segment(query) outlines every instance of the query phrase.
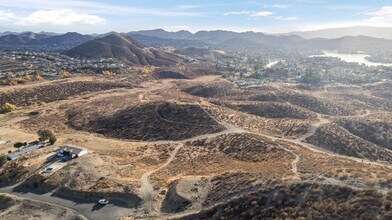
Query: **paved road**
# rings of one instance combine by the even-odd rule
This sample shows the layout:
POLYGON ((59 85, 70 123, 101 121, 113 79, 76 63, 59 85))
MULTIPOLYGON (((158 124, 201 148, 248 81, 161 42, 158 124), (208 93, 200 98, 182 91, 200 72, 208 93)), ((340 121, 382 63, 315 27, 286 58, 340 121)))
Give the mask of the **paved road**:
POLYGON ((122 201, 109 199, 111 203, 105 206, 100 205, 94 200, 87 200, 78 198, 70 197, 59 197, 55 196, 51 193, 42 194, 29 189, 19 187, 11 186, 12 187, 0 188, 0 193, 6 193, 14 195, 20 197, 54 205, 64 208, 73 210, 74 211, 87 219, 96 220, 107 220, 118 219, 123 216, 130 213, 132 210, 128 208, 126 203, 122 201))
POLYGON ((110 202, 108 205, 104 206, 98 204, 96 200, 90 200, 84 199, 68 196, 55 196, 52 192, 46 193, 39 192, 32 189, 23 187, 23 183, 28 179, 37 173, 42 172, 46 168, 59 161, 56 157, 52 158, 48 158, 48 161, 35 170, 32 174, 20 182, 14 185, 0 188, 0 193, 5 193, 28 199, 53 205, 67 209, 71 209, 86 219, 97 220, 106 220, 117 219, 133 211, 128 206, 126 202, 119 200, 107 198, 110 202))

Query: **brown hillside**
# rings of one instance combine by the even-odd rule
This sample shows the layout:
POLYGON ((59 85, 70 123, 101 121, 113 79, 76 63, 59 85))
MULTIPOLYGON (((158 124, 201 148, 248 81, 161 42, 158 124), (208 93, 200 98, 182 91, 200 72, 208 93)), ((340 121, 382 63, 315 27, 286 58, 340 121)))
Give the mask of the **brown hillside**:
POLYGON ((117 34, 113 34, 103 38, 91 40, 72 49, 66 52, 68 56, 75 57, 90 59, 111 58, 117 59, 129 65, 142 65, 163 66, 167 66, 174 65, 182 61, 182 59, 174 54, 168 53, 158 49, 151 49, 146 47, 139 42, 129 37, 122 36, 117 34))

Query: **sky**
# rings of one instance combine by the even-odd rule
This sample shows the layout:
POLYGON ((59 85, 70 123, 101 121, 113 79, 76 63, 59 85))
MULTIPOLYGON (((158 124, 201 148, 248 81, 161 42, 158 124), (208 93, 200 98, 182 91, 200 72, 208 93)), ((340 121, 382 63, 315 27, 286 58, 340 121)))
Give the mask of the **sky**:
POLYGON ((74 31, 87 34, 96 33, 103 33, 111 31, 124 32, 155 29, 161 28, 170 31, 187 30, 193 32, 201 30, 227 30, 243 32, 248 31, 271 33, 285 33, 293 31, 315 30, 334 27, 365 26, 392 27, 392 0, 243 0, 132 0, 45 0, 0 0, 0 32, 7 31, 32 31, 36 32, 45 31, 61 33, 74 31))

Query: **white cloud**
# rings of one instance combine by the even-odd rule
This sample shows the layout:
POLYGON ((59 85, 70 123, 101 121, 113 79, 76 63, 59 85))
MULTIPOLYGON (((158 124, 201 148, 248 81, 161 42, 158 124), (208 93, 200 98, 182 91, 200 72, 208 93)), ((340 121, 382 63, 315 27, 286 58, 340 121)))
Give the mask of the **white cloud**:
POLYGON ((273 14, 273 12, 267 11, 261 11, 256 13, 255 13, 250 16, 255 17, 264 17, 269 16, 273 14))
POLYGON ((184 10, 193 9, 206 7, 206 5, 178 5, 177 8, 181 10, 184 10))
POLYGON ((256 12, 248 11, 230 11, 232 12, 228 12, 224 13, 225 16, 232 15, 248 15, 256 12))
POLYGON ((385 25, 390 26, 392 23, 392 6, 385 6, 383 7, 377 11, 366 13, 366 15, 370 17, 365 20, 366 23, 377 25, 385 25))
POLYGON ((16 16, 13 12, 9 11, 6 11, 0 10, 0 21, 3 21, 10 20, 16 17, 16 16))
POLYGON ((14 24, 21 25, 38 25, 42 24, 61 25, 95 25, 100 24, 105 22, 105 19, 99 16, 95 15, 85 14, 81 13, 77 13, 70 9, 61 9, 57 10, 39 10, 34 12, 28 16, 22 17, 17 18, 17 22, 14 24))
POLYGON ((227 12, 224 14, 225 16, 232 15, 248 15, 252 17, 264 17, 269 16, 273 14, 273 12, 267 11, 230 11, 232 12, 227 12))
POLYGON ((295 16, 286 17, 282 16, 278 16, 274 18, 277 20, 282 20, 289 21, 298 20, 299 18, 295 16))
POLYGON ((123 5, 108 4, 104 3, 82 0, 0 0, 0 7, 7 7, 27 9, 46 10, 54 10, 65 9, 63 8, 78 10, 78 11, 90 14, 98 14, 121 15, 125 16, 140 15, 144 15, 166 17, 199 17, 206 16, 202 13, 192 12, 187 12, 164 9, 159 9, 139 7, 131 7, 123 5))
POLYGON ((275 8, 286 9, 290 6, 286 5, 283 5, 275 4, 276 5, 271 6, 275 8))

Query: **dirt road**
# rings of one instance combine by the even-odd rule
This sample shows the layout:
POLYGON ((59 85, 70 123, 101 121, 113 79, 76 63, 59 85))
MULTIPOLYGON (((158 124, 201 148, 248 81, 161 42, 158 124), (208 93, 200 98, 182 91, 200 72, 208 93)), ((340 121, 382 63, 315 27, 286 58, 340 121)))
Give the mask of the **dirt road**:
POLYGON ((183 145, 184 144, 177 144, 179 145, 175 148, 166 162, 158 168, 156 169, 143 174, 140 180, 141 184, 140 190, 143 201, 142 210, 146 213, 154 212, 155 213, 159 213, 160 211, 157 207, 159 206, 155 203, 157 195, 158 194, 154 189, 149 179, 150 175, 166 167, 167 166, 174 160, 177 153, 183 145))

